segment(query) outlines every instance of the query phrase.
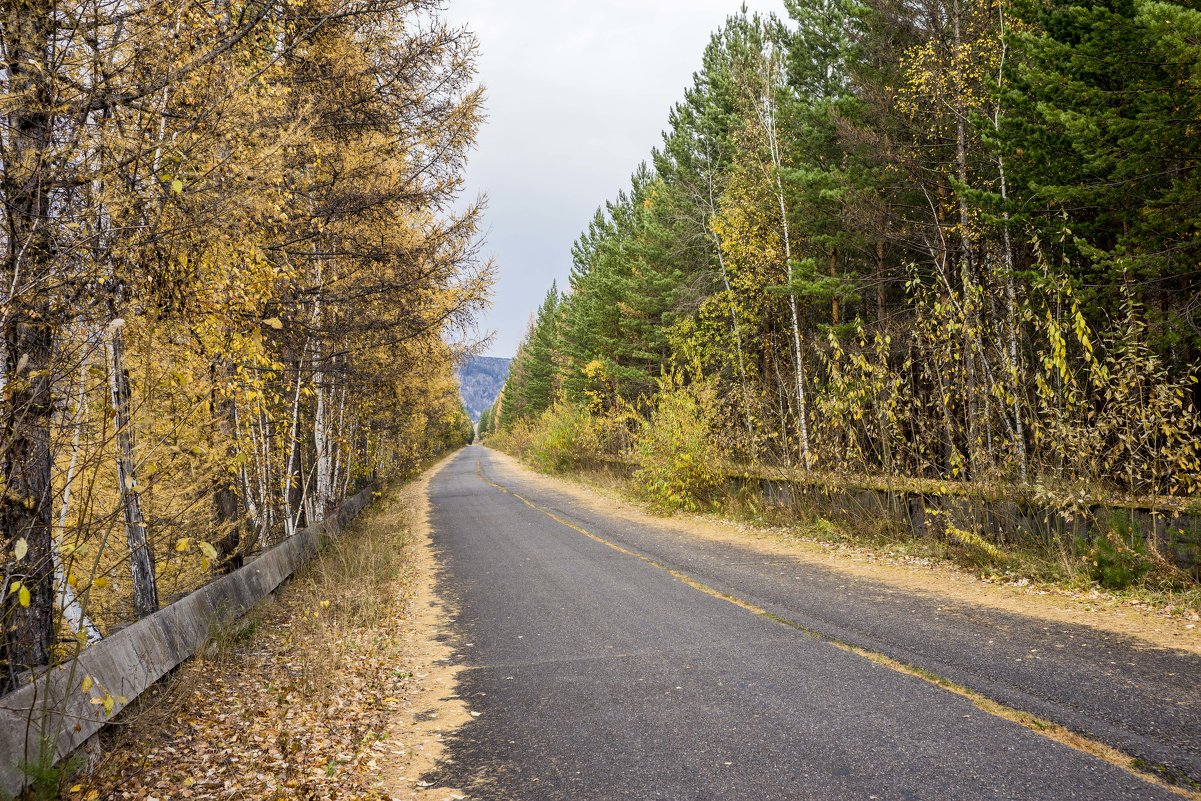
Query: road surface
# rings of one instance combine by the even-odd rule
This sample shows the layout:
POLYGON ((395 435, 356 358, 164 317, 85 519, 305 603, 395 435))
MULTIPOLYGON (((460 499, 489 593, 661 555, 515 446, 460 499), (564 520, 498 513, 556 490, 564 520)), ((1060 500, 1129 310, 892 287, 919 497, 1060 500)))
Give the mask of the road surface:
POLYGON ((1113 635, 914 594, 792 559, 690 537, 648 521, 635 523, 586 507, 475 445, 459 453, 430 483, 431 523, 442 566, 439 588, 458 613, 450 628, 463 670, 459 693, 479 716, 450 738, 445 764, 429 780, 461 789, 476 799, 805 799, 813 801, 856 799, 1040 799, 1171 799, 1179 796, 1107 762, 980 710, 968 699, 839 647, 831 641, 857 646, 942 676, 1009 706, 1036 713, 1179 775, 1201 777, 1201 659, 1183 652, 1148 649, 1113 635))

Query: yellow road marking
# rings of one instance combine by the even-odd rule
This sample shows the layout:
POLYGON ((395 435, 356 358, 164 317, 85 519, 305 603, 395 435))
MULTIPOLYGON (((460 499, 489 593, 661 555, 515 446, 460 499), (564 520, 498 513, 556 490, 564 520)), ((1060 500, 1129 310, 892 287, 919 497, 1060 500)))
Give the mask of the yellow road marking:
POLYGON ((1117 749, 1074 732, 1061 725, 995 701, 984 695, 924 669, 896 660, 881 653, 839 641, 802 624, 771 612, 750 602, 714 588, 644 554, 636 552, 589 531, 492 480, 483 472, 482 461, 477 460, 477 476, 492 487, 515 498, 531 508, 588 538, 626 555, 634 557, 667 573, 677 580, 694 589, 737 606, 756 615, 785 626, 871 661, 890 670, 920 679, 943 690, 967 699, 983 712, 1016 723, 1041 736, 1114 765, 1135 777, 1193 801, 1201 801, 1201 791, 1170 783, 1157 774, 1140 768, 1141 761, 1117 749))

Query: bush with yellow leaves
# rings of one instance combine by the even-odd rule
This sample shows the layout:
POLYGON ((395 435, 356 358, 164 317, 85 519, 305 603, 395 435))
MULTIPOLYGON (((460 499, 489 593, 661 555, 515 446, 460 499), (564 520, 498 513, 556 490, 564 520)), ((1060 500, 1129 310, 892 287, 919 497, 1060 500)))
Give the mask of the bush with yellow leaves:
POLYGON ((717 395, 710 380, 687 382, 679 373, 660 378, 653 411, 642 427, 634 447, 639 466, 635 476, 635 483, 641 495, 655 506, 665 511, 680 509, 695 511, 711 502, 714 494, 724 482, 723 461, 711 426, 716 418, 717 395))

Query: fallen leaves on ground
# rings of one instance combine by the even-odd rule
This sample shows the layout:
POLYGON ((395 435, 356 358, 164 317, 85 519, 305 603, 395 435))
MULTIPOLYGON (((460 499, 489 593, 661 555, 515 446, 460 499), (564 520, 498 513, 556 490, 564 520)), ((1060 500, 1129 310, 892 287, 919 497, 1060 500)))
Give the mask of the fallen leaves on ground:
MULTIPOLYGON (((146 695, 122 720, 97 768, 68 790, 67 797, 79 801, 106 799, 246 799, 393 799, 380 782, 380 773, 403 757, 405 745, 391 736, 398 720, 409 716, 407 697, 422 689, 406 661, 411 634, 404 628, 415 578, 399 512, 385 507, 341 538, 281 591, 277 601, 268 602, 213 642, 204 656, 186 664, 172 681, 146 695)), ((394 497, 382 505, 397 505, 394 497)))

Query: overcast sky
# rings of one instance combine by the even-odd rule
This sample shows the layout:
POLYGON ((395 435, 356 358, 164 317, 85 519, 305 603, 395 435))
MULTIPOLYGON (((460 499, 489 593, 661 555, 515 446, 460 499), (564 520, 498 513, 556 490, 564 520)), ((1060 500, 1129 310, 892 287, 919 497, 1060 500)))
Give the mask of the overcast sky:
MULTIPOLYGON (((511 356, 553 279, 564 285, 570 268, 570 248, 599 205, 627 186, 630 174, 660 141, 670 106, 682 97, 711 34, 740 5, 739 0, 543 0, 449 0, 449 20, 469 26, 481 43, 479 79, 486 86, 488 117, 468 170, 469 195, 484 193, 490 198, 484 224, 487 239, 485 252, 493 256, 499 269, 493 307, 482 320, 481 332, 496 331, 490 355, 511 356)), ((783 0, 759 0, 746 3, 751 10, 783 12, 783 0)))

